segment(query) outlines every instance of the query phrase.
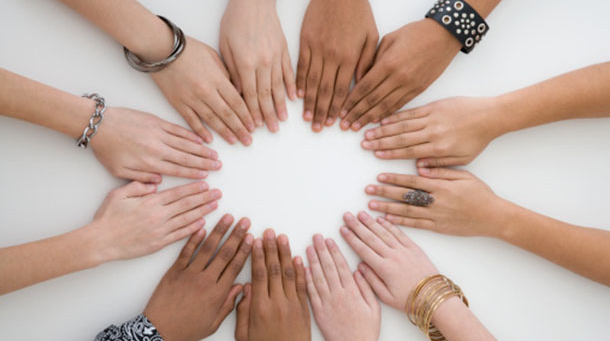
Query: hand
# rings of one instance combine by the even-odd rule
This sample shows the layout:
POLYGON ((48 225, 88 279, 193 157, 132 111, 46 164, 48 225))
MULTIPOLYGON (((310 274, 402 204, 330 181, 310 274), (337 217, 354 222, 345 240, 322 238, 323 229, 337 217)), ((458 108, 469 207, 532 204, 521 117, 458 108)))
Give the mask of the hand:
POLYGON ((371 288, 360 271, 356 271, 353 276, 340 250, 332 239, 323 240, 322 236, 318 234, 313 237, 314 247, 307 247, 307 256, 310 266, 306 271, 306 278, 307 288, 313 311, 314 317, 326 341, 359 340, 367 341, 378 340, 380 331, 381 313, 379 304, 371 288))
POLYGON ((373 150, 376 157, 383 159, 419 159, 417 163, 418 167, 441 167, 468 164, 495 138, 501 134, 499 127, 493 117, 499 115, 497 106, 492 98, 477 98, 457 97, 439 101, 420 107, 404 111, 383 119, 380 127, 369 130, 365 133, 366 140, 362 142, 362 148, 369 150, 373 150))
POLYGON ((370 122, 376 123, 395 112, 422 92, 433 82, 438 78, 460 50, 460 43, 443 27, 431 19, 424 19, 406 25, 396 31, 385 36, 379 45, 373 66, 360 82, 352 89, 343 106, 341 128, 345 130, 352 128, 355 132, 370 122))
POLYGON ((228 4, 221 22, 220 35, 220 50, 229 71, 232 80, 239 92, 243 94, 249 110, 257 126, 263 126, 263 116, 269 131, 274 132, 279 130, 278 119, 284 122, 287 118, 284 84, 291 100, 296 99, 296 91, 293 71, 287 46, 277 14, 275 6, 275 0, 230 0, 228 4))
POLYGON ((236 341, 304 341, 311 339, 309 312, 306 294, 304 267, 300 257, 292 259, 288 240, 285 235, 281 235, 276 239, 274 231, 269 229, 264 232, 264 242, 258 238, 255 242, 252 253, 252 285, 246 284, 245 293, 237 307, 237 322, 235 335, 236 341))
POLYGON ((230 82, 228 73, 216 51, 207 45, 187 36, 187 41, 184 51, 176 60, 163 70, 152 74, 152 77, 168 100, 183 117, 195 132, 208 143, 212 143, 212 135, 202 124, 201 119, 229 143, 233 144, 239 139, 243 145, 250 145, 252 141, 250 133, 254 131, 254 124, 246 106, 239 94, 230 82))
POLYGON ((503 211, 502 206, 505 202, 494 194, 490 188, 480 180, 466 171, 443 168, 420 168, 419 173, 427 177, 421 177, 412 175, 382 174, 377 177, 379 181, 389 185, 370 185, 366 187, 366 194, 381 196, 393 200, 392 202, 371 200, 368 207, 375 211, 386 213, 385 218, 394 224, 425 229, 447 234, 466 236, 495 236, 498 232, 491 221, 496 214, 503 211), (414 189, 419 189, 430 193, 435 201, 427 207, 417 207, 402 202, 403 194, 414 189))
POLYGON ((364 262, 359 265, 359 269, 376 294, 387 305, 404 312, 409 294, 420 281, 426 277, 438 274, 438 271, 421 249, 415 244, 401 231, 383 218, 374 219, 364 212, 360 212, 357 219, 350 213, 344 214, 344 220, 347 226, 341 227, 341 234, 352 248, 364 262))
POLYGON ((217 201, 221 196, 221 192, 217 190, 208 190, 208 184, 201 182, 175 187, 155 194, 156 185, 133 182, 109 193, 95 215, 92 223, 86 227, 98 236, 97 241, 105 261, 134 258, 155 252, 168 245, 190 235, 201 228, 204 223, 203 217, 217 208, 217 201))
POLYGON ((252 235, 246 233, 251 223, 246 217, 240 220, 226 241, 215 254, 221 240, 233 222, 232 215, 224 215, 191 261, 195 251, 204 238, 206 231, 202 228, 188 240, 177 260, 161 280, 145 308, 144 314, 155 326, 165 341, 193 341, 200 340, 214 333, 233 309, 237 295, 243 290, 242 285, 233 283, 235 279, 242 269, 251 249, 253 241, 252 235))
POLYGON ((218 154, 214 151, 202 145, 203 141, 194 133, 177 125, 165 121, 151 114, 124 108, 109 107, 105 114, 103 124, 99 129, 97 134, 91 141, 91 145, 97 158, 114 176, 147 183, 160 183, 162 179, 160 174, 174 176, 190 178, 205 178, 208 174, 207 170, 217 170, 221 168, 221 162, 217 160, 218 154))
POLYGON ((323 125, 330 126, 335 122, 349 90, 352 78, 355 74, 358 82, 372 65, 379 37, 374 18, 371 8, 367 0, 312 0, 307 9, 303 22, 301 32, 300 54, 298 63, 297 82, 299 97, 305 97, 304 106, 304 120, 313 121, 312 128, 315 132, 321 131, 323 125))

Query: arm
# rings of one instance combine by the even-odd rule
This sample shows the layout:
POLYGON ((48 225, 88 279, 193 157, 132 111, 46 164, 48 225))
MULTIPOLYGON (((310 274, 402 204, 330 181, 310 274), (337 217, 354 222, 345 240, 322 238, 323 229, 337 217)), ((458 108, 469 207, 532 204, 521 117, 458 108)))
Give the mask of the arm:
MULTIPOLYGON (((407 307, 408 298, 415 287, 422 279, 438 274, 438 271, 421 249, 399 229, 383 218, 374 219, 364 212, 360 212, 357 217, 349 213, 344 215, 345 226, 340 230, 343 237, 363 261, 358 268, 373 290, 382 301, 394 308, 404 312, 407 307)), ((493 336, 460 299, 453 297, 444 301, 437 309, 432 316, 432 322, 449 341, 487 341, 496 340, 493 336)))
MULTIPOLYGON (((250 133, 254 131, 254 123, 243 100, 228 79, 228 73, 218 55, 212 48, 188 36, 184 50, 180 56, 163 70, 150 74, 169 101, 200 137, 208 143, 212 142, 212 134, 202 125, 202 120, 231 144, 240 141, 246 146, 252 142, 250 133)), ((134 0, 61 0, 67 5, 96 25, 143 60, 153 62, 162 60, 170 54, 173 43, 171 29, 158 17, 134 0)))
MULTIPOLYGON (((425 90, 442 74, 461 49, 461 44, 453 35, 438 23, 431 19, 427 18, 410 23, 385 36, 378 47, 373 66, 351 91, 342 106, 341 116, 342 120, 341 125, 342 130, 350 129, 357 131, 369 123, 377 123, 382 119, 392 114, 425 90)), ((472 0, 467 1, 482 17, 486 17, 501 0, 472 0)))
POLYGON ((110 192, 95 215, 92 223, 81 228, 56 237, 16 246, 0 248, 0 272, 2 276, 0 283, 0 295, 37 283, 114 260, 134 258, 152 253, 171 243, 184 238, 203 226, 203 217, 215 209, 220 192, 216 190, 209 191, 206 183, 195 183, 173 188, 156 194, 156 186, 133 182, 110 192))
POLYGON ((418 159, 418 167, 438 167, 468 164, 494 139, 509 132, 565 119, 604 117, 610 116, 610 101, 607 96, 610 91, 610 63, 608 62, 580 69, 522 89, 495 97, 481 98, 459 97, 442 100, 420 107, 407 110, 382 120, 380 127, 367 131, 361 146, 365 149, 374 151, 376 156, 382 159, 418 159))

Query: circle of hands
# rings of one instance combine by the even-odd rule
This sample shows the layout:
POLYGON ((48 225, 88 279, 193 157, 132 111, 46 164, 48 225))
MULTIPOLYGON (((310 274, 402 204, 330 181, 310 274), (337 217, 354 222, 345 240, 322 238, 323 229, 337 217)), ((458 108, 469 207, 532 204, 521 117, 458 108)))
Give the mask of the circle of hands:
POLYGON ((190 236, 180 255, 159 283, 144 312, 166 340, 199 340, 214 333, 236 304, 237 320, 235 335, 236 340, 310 340, 310 310, 326 340, 377 340, 380 332, 381 316, 379 301, 402 311, 410 291, 421 279, 439 272, 423 252, 395 224, 457 235, 489 235, 493 233, 481 218, 497 208, 483 203, 497 202, 491 189, 469 172, 439 167, 468 164, 501 132, 494 129, 492 104, 481 98, 452 98, 395 113, 429 86, 444 71, 461 47, 439 24, 424 19, 406 25, 380 39, 368 0, 340 1, 311 0, 303 20, 296 74, 273 2, 229 1, 220 26, 220 56, 213 48, 189 36, 182 56, 152 77, 170 103, 191 127, 191 131, 150 114, 125 108, 109 107, 101 131, 90 143, 98 160, 115 176, 135 181, 109 193, 88 229, 98 232, 100 244, 108 246, 99 261, 126 259, 145 255, 190 236), (260 239, 247 232, 251 222, 245 217, 235 224, 232 215, 225 215, 206 236, 203 217, 217 208, 222 193, 202 181, 156 192, 163 175, 201 180, 222 167, 218 153, 203 144, 213 140, 210 128, 230 144, 251 145, 254 130, 263 126, 274 133, 287 118, 286 99, 304 98, 303 117, 316 133, 337 123, 342 130, 358 131, 369 124, 379 125, 365 132, 362 147, 381 159, 417 159, 418 175, 379 174, 378 183, 366 186, 365 193, 388 200, 370 200, 369 208, 385 215, 375 220, 365 212, 345 214, 341 235, 362 261, 353 273, 334 240, 316 234, 306 252, 308 267, 301 257, 292 257, 288 237, 267 229, 260 239), (436 201, 428 207, 414 207, 401 202, 404 194, 416 188, 430 193, 436 201), (251 254, 251 282, 244 285, 233 283, 251 254), (425 33, 440 30, 434 39, 425 33))

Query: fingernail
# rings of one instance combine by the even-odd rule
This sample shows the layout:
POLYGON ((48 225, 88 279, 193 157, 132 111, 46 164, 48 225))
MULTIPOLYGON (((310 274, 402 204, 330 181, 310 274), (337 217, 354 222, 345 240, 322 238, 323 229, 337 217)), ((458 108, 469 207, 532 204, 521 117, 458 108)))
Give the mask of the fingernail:
POLYGON ((307 112, 306 110, 303 116, 306 121, 311 121, 313 119, 313 115, 311 111, 307 110, 307 112))
POLYGON ((372 147, 372 143, 368 141, 363 141, 362 144, 363 148, 367 149, 371 149, 372 147))
POLYGON ((382 181, 386 181, 388 180, 388 176, 384 174, 380 174, 378 177, 378 180, 384 182, 382 181))
POLYGON ((332 118, 327 118, 327 119, 325 123, 326 126, 332 126, 333 122, 334 124, 334 119, 332 118))
POLYGON ((288 245, 288 240, 287 236, 282 234, 278 238, 278 242, 282 245, 288 245))
POLYGON ((153 179, 152 180, 153 183, 157 184, 161 183, 162 179, 162 177, 158 175, 155 175, 153 179))
POLYGON ((302 89, 298 89, 297 96, 301 98, 304 96, 304 90, 302 89))
POLYGON ((371 130, 370 130, 365 133, 365 137, 370 140, 370 139, 374 139, 375 137, 375 132, 371 130))
POLYGON ((300 256, 296 256, 298 257, 295 257, 295 263, 298 265, 302 265, 303 263, 302 258, 300 256))
POLYGON ((269 229, 265 230, 263 235, 265 239, 274 239, 275 237, 275 233, 272 229, 269 229))
POLYGON ((320 124, 318 123, 314 123, 312 129, 313 127, 313 131, 318 132, 322 130, 320 129, 322 129, 320 124))
POLYGON ((227 139, 230 144, 234 144, 237 140, 235 136, 229 136, 228 139, 227 139))
POLYGON ((214 169, 220 169, 222 166, 222 162, 220 161, 217 161, 213 162, 213 165, 214 169))
POLYGON ((377 151, 376 150, 375 155, 379 157, 383 157, 385 154, 385 152, 383 151, 377 151))
POLYGON ((203 138, 202 140, 198 135, 196 138, 196 140, 199 144, 203 144, 204 142, 203 138))
POLYGON ((220 199, 222 196, 222 192, 220 190, 216 189, 214 190, 213 191, 213 197, 216 199, 220 199))
POLYGON ((205 182, 199 182, 199 186, 198 187, 200 191, 203 191, 209 188, 208 187, 209 185, 205 182))
POLYGON ((253 236, 250 234, 248 234, 244 239, 244 243, 247 245, 251 245, 253 241, 253 236))
POLYGON ((250 227, 249 226, 247 222, 247 220, 242 220, 238 226, 239 229, 242 230, 246 230, 250 227))
POLYGON ((381 124, 383 125, 388 123, 391 121, 387 118, 386 118, 382 120, 381 119, 381 124))
POLYGON ((349 233, 349 231, 347 227, 344 226, 340 228, 340 233, 345 236, 346 235, 350 234, 349 233))
POLYGON ((361 124, 357 122, 353 124, 352 128, 353 130, 357 130, 361 128, 361 124))
POLYGON ((335 247, 336 245, 333 239, 329 238, 330 239, 326 239, 325 241, 328 247, 331 248, 335 247))
POLYGON ((320 243, 318 242, 323 242, 323 237, 319 234, 315 234, 313 237, 314 242, 320 243))
POLYGON ((198 177, 200 178, 204 178, 208 176, 208 172, 206 171, 199 171, 198 173, 198 177))
POLYGON ((364 274, 367 270, 365 266, 361 263, 358 266, 359 271, 360 271, 364 274))
POLYGON ((218 153, 216 151, 212 150, 211 150, 208 152, 208 156, 213 159, 217 159, 218 157, 218 153))
POLYGON ((348 121, 342 121, 341 126, 344 130, 345 129, 349 128, 350 124, 348 121))
POLYGON ((261 127, 263 126, 263 122, 260 118, 256 118, 258 119, 255 119, 255 124, 257 127, 261 127))
POLYGON ((206 136, 204 140, 205 140, 205 142, 209 144, 210 143, 212 143, 213 139, 211 136, 206 136))
POLYGON ((206 205, 213 210, 215 210, 218 206, 218 202, 214 201, 208 204, 206 205))
POLYGON ((378 203, 374 201, 370 201, 372 202, 369 202, 369 207, 372 209, 377 209, 379 205, 378 204, 378 203))
POLYGON ((342 111, 341 109, 340 116, 342 118, 344 118, 347 114, 348 113, 347 110, 343 109, 342 111))
POLYGON ((421 160, 417 162, 417 166, 422 168, 430 166, 429 165, 427 161, 425 161, 421 160))
POLYGON ((232 223, 232 221, 233 217, 230 215, 228 214, 224 216, 222 220, 223 224, 227 225, 232 223))
POLYGON ((262 248, 262 241, 259 237, 259 239, 256 239, 254 243, 254 247, 256 248, 260 248, 258 249, 262 248))
POLYGON ((255 125, 252 123, 248 123, 247 126, 248 131, 252 133, 255 129, 255 125))
POLYGON ((279 113, 279 118, 281 121, 285 121, 287 118, 287 112, 283 110, 279 113))
POLYGON ((371 185, 365 188, 366 193, 370 194, 374 194, 375 192, 375 187, 371 185))
POLYGON ((390 214, 386 214, 385 216, 385 220, 386 219, 390 222, 392 222, 396 220, 396 216, 390 214))
POLYGON ((430 169, 428 168, 419 168, 419 172, 422 174, 426 174, 426 175, 430 174, 430 169))
MULTIPOLYGON (((199 236, 201 236, 205 233, 205 229, 202 227, 195 233, 199 236)), ((206 223, 205 222, 203 218, 199 220, 199 224, 202 226, 206 223)))

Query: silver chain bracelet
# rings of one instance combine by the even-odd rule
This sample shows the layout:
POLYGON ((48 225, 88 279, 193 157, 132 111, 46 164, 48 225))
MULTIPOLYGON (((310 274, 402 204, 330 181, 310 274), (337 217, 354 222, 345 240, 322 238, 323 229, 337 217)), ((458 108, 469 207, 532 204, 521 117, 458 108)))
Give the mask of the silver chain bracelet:
POLYGON ((104 117, 103 115, 107 107, 105 99, 96 93, 91 94, 86 94, 81 97, 83 97, 91 99, 95 101, 95 111, 90 118, 88 126, 84 129, 83 133, 77 140, 77 146, 86 149, 92 138, 97 133, 98 129, 102 122, 104 117))
POLYGON ((124 47, 124 53, 128 63, 131 67, 141 72, 151 73, 160 71, 172 62, 178 58, 178 57, 183 51, 186 45, 186 40, 183 31, 167 18, 159 15, 158 17, 170 27, 172 31, 174 40, 172 51, 168 57, 158 62, 148 63, 143 61, 131 51, 124 47))

